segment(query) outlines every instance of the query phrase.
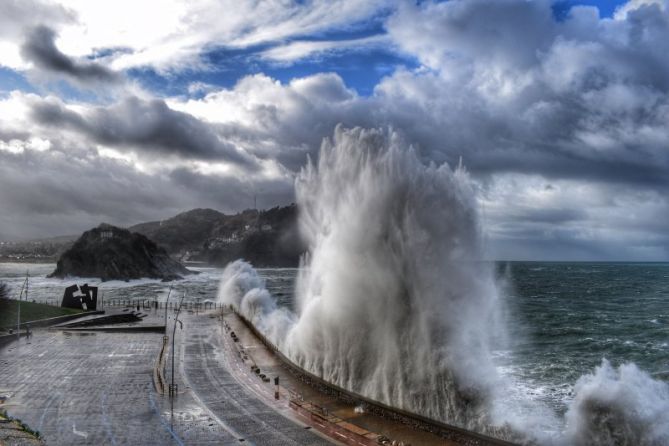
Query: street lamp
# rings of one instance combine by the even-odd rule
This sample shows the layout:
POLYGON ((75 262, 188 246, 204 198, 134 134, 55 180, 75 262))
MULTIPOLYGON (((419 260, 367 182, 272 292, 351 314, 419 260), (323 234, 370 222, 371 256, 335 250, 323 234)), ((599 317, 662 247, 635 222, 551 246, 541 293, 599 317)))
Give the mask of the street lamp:
POLYGON ((164 324, 165 328, 165 335, 167 335, 167 320, 168 304, 172 288, 172 285, 170 285, 170 286, 166 300, 165 307, 165 320, 164 324))
POLYGON ((17 340, 20 340, 20 320, 21 300, 21 296, 19 296, 19 299, 17 305, 18 305, 17 320, 17 340))
POLYGON ((175 357, 175 343, 176 325, 178 321, 181 329, 183 329, 183 325, 179 318, 181 307, 186 294, 184 290, 184 292, 176 312, 175 320, 173 328, 172 343, 172 362, 171 383, 169 386, 169 394, 171 398, 176 395, 178 387, 175 383, 174 377, 175 357))
POLYGON ((17 306, 17 340, 20 340, 20 332, 21 316, 20 318, 21 310, 21 302, 23 295, 25 289, 26 301, 28 300, 28 289, 29 271, 26 272, 26 278, 23 283, 18 299, 17 306))

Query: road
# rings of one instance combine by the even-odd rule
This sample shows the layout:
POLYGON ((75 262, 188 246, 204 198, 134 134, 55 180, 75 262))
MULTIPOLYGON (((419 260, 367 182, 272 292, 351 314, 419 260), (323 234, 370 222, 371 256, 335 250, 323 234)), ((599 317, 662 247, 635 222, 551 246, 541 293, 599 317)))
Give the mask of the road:
POLYGON ((185 318, 184 323, 186 335, 182 344, 181 359, 181 370, 194 397, 211 412, 217 422, 238 438, 256 445, 296 445, 328 445, 332 443, 296 421, 289 421, 290 414, 287 405, 273 405, 266 392, 254 390, 260 386, 260 380, 255 376, 250 377, 239 372, 239 361, 231 355, 231 351, 225 349, 223 336, 218 319, 203 319, 201 315, 199 321, 194 318, 185 318))

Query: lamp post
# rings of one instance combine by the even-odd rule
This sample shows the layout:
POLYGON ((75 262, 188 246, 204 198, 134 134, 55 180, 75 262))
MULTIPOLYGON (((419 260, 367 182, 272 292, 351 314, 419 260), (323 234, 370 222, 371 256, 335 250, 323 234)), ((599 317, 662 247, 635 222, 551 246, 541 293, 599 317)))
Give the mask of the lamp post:
POLYGON ((172 338, 172 360, 171 383, 169 386, 169 394, 171 398, 176 395, 178 387, 175 383, 174 377, 175 357, 175 343, 176 325, 178 321, 181 329, 183 329, 183 325, 179 318, 181 307, 186 294, 184 291, 178 307, 176 311, 175 322, 174 322, 172 338))
POLYGON ((28 284, 29 272, 27 272, 26 278, 23 284, 18 298, 17 307, 17 340, 20 340, 20 323, 21 319, 20 315, 21 311, 21 300, 25 289, 26 297, 26 301, 28 294, 28 284))
POLYGON ((167 335, 167 320, 168 304, 172 288, 172 285, 170 285, 170 287, 168 291, 168 293, 165 304, 165 320, 164 324, 165 328, 165 335, 167 335))
POLYGON ((20 320, 21 300, 21 296, 19 296, 18 304, 17 321, 17 340, 20 340, 20 320))

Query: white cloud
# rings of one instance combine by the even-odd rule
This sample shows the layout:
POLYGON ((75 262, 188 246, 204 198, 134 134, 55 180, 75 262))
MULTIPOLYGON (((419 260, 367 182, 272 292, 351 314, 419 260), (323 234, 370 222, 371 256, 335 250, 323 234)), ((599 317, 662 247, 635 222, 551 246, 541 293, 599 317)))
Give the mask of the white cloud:
POLYGON ((274 47, 261 53, 262 58, 273 61, 286 64, 307 58, 311 58, 328 53, 347 50, 355 50, 362 51, 389 45, 392 43, 386 35, 376 35, 368 37, 356 39, 323 41, 303 40, 294 41, 284 45, 274 47))
POLYGON ((49 150, 51 146, 51 142, 48 140, 33 137, 26 140, 16 139, 12 139, 8 141, 4 141, 0 140, 0 150, 16 154, 22 153, 26 150, 30 150, 38 152, 43 152, 49 150))
POLYGON ((666 0, 631 0, 616 9, 614 16, 615 20, 624 20, 628 18, 628 14, 633 11, 637 10, 640 8, 651 6, 656 6, 665 11, 669 4, 666 0))
POLYGON ((48 5, 40 3, 19 7, 22 2, 10 1, 9 7, 4 7, 13 14, 0 22, 5 27, 11 26, 11 31, 0 31, 0 47, 8 57, 1 62, 10 68, 22 69, 26 67, 26 61, 16 57, 23 33, 32 26, 43 24, 53 27, 59 35, 56 44, 63 52, 74 57, 88 56, 102 49, 113 50, 99 60, 118 70, 147 66, 162 70, 205 68, 205 64, 199 59, 202 52, 215 47, 242 48, 273 42, 277 43, 295 38, 338 29, 347 29, 356 24, 369 19, 387 8, 382 1, 348 0, 301 2, 288 2, 277 0, 254 2, 199 0, 186 2, 175 0, 92 2, 85 0, 58 0, 48 5))
POLYGON ((61 25, 72 22, 73 16, 72 12, 58 4, 37 0, 6 0, 0 3, 0 65, 17 69, 25 69, 30 65, 20 56, 20 45, 26 30, 44 23, 61 25))
POLYGON ((367 102, 357 96, 353 90, 348 89, 340 77, 332 73, 325 73, 292 80, 285 85, 265 75, 244 76, 232 89, 222 89, 210 92, 202 98, 185 100, 176 98, 167 101, 170 107, 210 123, 225 140, 264 160, 275 160, 293 173, 305 163, 307 154, 315 154, 323 138, 331 134, 336 124, 342 122, 351 125, 362 122, 367 102))

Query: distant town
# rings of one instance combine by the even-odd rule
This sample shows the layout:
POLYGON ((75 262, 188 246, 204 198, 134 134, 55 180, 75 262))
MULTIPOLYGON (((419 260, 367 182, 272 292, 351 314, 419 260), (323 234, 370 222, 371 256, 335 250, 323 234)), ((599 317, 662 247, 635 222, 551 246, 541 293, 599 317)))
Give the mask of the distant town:
POLYGON ((48 263, 55 262, 59 256, 77 238, 73 235, 70 240, 65 241, 47 240, 15 241, 0 241, 0 261, 5 262, 15 262, 48 263))

